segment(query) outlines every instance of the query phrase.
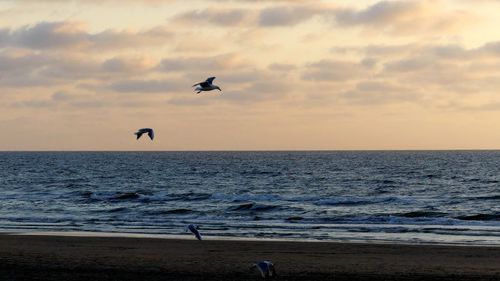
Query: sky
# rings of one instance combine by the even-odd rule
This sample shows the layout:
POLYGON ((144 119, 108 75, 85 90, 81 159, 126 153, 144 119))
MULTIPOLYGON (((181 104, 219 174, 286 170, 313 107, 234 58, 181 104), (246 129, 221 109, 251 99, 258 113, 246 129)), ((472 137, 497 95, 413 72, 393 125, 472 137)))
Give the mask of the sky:
POLYGON ((74 1, 52 0, 0 0, 0 150, 343 150, 500 149, 500 21, 498 0, 343 1, 299 0, 188 0, 100 0, 74 1), (211 76, 217 76, 215 82, 223 90, 196 95, 191 86, 211 76), (143 138, 137 141, 133 133, 141 127, 155 128, 155 141, 143 138))

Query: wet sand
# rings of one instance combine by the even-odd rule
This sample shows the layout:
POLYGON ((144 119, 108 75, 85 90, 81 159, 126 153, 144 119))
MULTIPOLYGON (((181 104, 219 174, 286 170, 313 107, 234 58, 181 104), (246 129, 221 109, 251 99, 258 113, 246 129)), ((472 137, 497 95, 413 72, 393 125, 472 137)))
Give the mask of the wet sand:
POLYGON ((195 240, 122 237, 88 237, 0 235, 0 280, 262 280, 258 272, 249 270, 249 266, 256 261, 267 259, 274 262, 279 276, 277 280, 473 280, 500 280, 500 247, 443 246, 439 245, 415 245, 355 243, 267 241, 199 241, 195 240))

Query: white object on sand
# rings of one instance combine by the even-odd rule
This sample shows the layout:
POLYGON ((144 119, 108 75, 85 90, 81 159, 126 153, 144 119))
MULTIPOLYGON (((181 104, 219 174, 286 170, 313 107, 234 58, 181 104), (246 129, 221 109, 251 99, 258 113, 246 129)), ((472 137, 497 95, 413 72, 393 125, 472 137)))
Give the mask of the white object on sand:
POLYGON ((262 277, 266 279, 270 277, 273 278, 277 276, 274 265, 272 262, 265 260, 252 265, 251 269, 255 268, 256 267, 260 272, 262 277))

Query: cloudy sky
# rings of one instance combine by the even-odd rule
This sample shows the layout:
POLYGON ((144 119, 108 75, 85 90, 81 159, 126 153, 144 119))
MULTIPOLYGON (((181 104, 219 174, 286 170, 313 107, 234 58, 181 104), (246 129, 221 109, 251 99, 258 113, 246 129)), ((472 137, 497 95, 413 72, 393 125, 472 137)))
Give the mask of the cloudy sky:
POLYGON ((287 0, 266 1, 236 0, 172 0, 126 1, 0 0, 0 150, 239 150, 352 149, 500 149, 500 16, 500 1, 490 0, 353 1, 287 0), (195 95, 190 86, 210 76, 217 76, 216 82, 224 91, 195 95), (133 133, 139 127, 153 127, 157 137, 153 143, 147 139, 135 140, 133 133))

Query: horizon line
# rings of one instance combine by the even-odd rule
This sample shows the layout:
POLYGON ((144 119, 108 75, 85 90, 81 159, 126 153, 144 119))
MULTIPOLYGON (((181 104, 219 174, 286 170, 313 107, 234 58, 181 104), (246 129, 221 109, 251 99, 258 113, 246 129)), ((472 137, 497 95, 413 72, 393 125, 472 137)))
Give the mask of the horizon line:
POLYGON ((449 149, 260 149, 262 150, 254 149, 241 149, 207 150, 0 150, 0 153, 17 152, 409 152, 444 151, 500 151, 500 148, 451 148, 449 149))

